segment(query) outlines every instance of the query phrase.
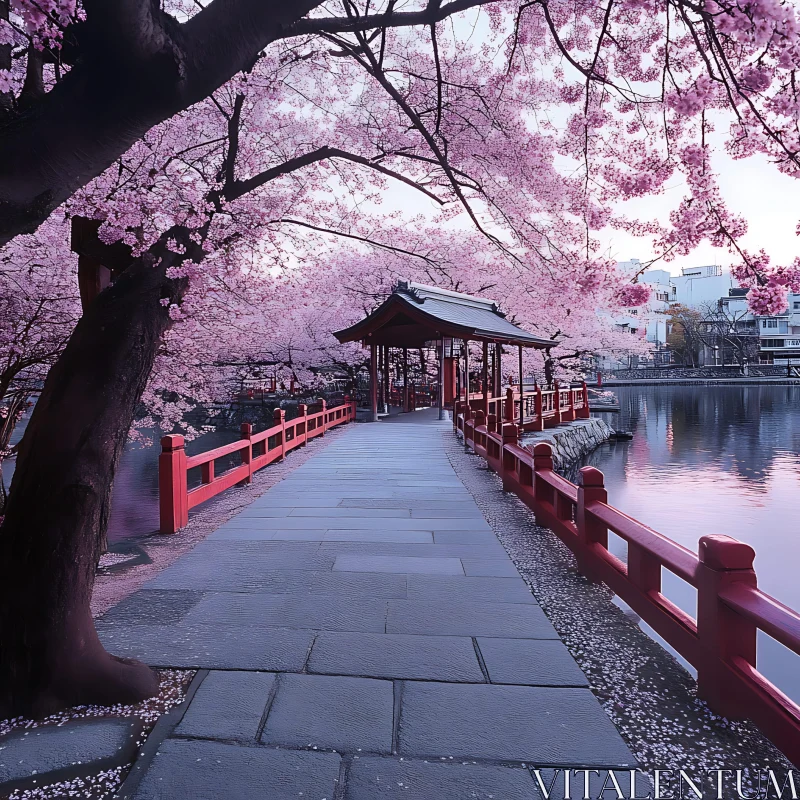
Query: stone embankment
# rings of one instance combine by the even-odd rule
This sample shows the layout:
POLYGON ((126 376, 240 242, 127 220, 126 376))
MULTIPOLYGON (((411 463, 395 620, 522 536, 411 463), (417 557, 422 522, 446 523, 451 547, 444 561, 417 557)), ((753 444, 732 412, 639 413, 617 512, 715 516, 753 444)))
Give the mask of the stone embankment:
MULTIPOLYGON (((800 384, 800 370, 793 368, 790 376, 786 366, 774 365, 748 365, 746 375, 737 367, 727 366, 645 368, 602 372, 602 382, 604 386, 655 384, 700 384, 704 385, 719 384, 758 384, 767 383, 800 384)), ((593 373, 587 383, 596 385, 593 373)))
POLYGON ((576 463, 592 452, 599 445, 614 438, 616 434, 615 430, 603 420, 596 418, 588 418, 563 424, 557 428, 526 434, 523 439, 522 444, 532 450, 535 445, 544 442, 552 446, 554 466, 557 471, 563 470, 576 463))

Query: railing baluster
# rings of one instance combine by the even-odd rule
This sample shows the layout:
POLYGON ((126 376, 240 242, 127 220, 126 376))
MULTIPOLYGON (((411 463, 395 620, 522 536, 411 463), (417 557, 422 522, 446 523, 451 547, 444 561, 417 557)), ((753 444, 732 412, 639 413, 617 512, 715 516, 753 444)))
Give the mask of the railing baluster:
POLYGON ((757 629, 754 623, 727 606, 719 597, 720 591, 738 582, 756 588, 757 580, 753 567, 755 552, 749 545, 724 535, 706 535, 699 540, 699 561, 697 588, 697 632, 702 654, 701 662, 698 666, 698 693, 716 713, 735 719, 748 716, 747 702, 741 697, 736 685, 728 679, 729 672, 723 666, 730 665, 737 656, 755 668, 757 629))
MULTIPOLYGON (((604 523, 600 522, 587 508, 591 503, 598 502, 607 503, 607 493, 604 486, 604 477, 602 472, 593 467, 582 467, 580 471, 580 476, 578 486, 578 504, 576 514, 577 533, 584 550, 591 550, 595 544, 599 544, 603 549, 608 550, 608 530, 604 523)), ((585 558, 578 557, 579 568, 590 582, 601 582, 585 558)))
POLYGON ((184 447, 184 437, 180 435, 167 435, 161 439, 162 451, 159 457, 159 498, 160 532, 167 534, 173 533, 188 524, 188 500, 186 455, 184 447))
POLYGON ((248 469, 248 473, 246 477, 241 483, 248 484, 252 483, 252 477, 253 473, 252 460, 253 456, 252 449, 252 444, 250 440, 252 437, 252 424, 246 422, 241 424, 240 433, 240 438, 247 441, 247 446, 241 451, 242 463, 247 465, 248 469))

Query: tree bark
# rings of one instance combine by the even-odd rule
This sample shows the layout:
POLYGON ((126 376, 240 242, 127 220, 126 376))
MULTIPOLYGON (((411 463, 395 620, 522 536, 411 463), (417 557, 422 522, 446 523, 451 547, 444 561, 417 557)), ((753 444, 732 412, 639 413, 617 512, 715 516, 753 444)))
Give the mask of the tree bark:
POLYGON ((160 299, 179 302, 186 282, 166 279, 166 269, 182 258, 163 249, 167 234, 159 245, 163 259, 159 262, 152 251, 136 261, 92 303, 76 327, 61 357, 50 371, 19 448, 16 467, 0 537, 0 716, 42 716, 76 704, 136 703, 158 690, 156 675, 142 663, 108 655, 99 641, 89 609, 96 567, 107 526, 112 485, 123 446, 154 361, 161 336, 172 322, 160 299))

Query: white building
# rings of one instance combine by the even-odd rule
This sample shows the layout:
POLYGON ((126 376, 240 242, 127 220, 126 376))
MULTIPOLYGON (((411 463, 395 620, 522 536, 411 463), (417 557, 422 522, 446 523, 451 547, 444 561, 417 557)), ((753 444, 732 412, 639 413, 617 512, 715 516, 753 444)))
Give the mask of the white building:
POLYGON ((665 347, 668 328, 670 295, 671 289, 669 282, 670 274, 665 270, 644 270, 638 258, 629 261, 617 263, 619 267, 631 275, 641 273, 639 280, 651 286, 652 290, 651 298, 646 306, 631 308, 625 310, 614 318, 614 323, 625 331, 654 345, 652 353, 649 358, 633 356, 621 361, 613 357, 598 358, 599 369, 610 370, 664 363, 669 354, 665 347))
POLYGON ((783 365, 800 365, 800 294, 789 294, 789 308, 785 314, 778 316, 758 317, 757 321, 760 340, 760 363, 783 365))
POLYGON ((730 288, 737 288, 738 284, 732 277, 729 271, 725 271, 719 266, 714 265, 690 268, 683 268, 681 276, 670 276, 670 284, 673 289, 672 301, 693 308, 700 308, 708 304, 717 302, 721 297, 728 297, 730 288))
MULTIPOLYGON (((759 361, 763 364, 790 365, 796 363, 800 368, 800 294, 789 294, 789 307, 785 315, 756 318, 747 311, 746 290, 740 289, 728 270, 716 265, 683 268, 680 276, 674 276, 665 269, 644 268, 638 258, 618 263, 618 267, 632 276, 638 274, 638 281, 651 286, 651 299, 645 307, 627 309, 614 320, 616 325, 654 344, 653 356, 643 363, 643 359, 634 359, 638 364, 619 363, 611 359, 600 359, 601 369, 618 369, 630 366, 669 363, 670 359, 666 346, 672 304, 679 304, 700 310, 721 304, 738 320, 737 327, 756 328, 759 339, 759 361)), ((716 363, 709 347, 700 359, 709 364, 716 363)))

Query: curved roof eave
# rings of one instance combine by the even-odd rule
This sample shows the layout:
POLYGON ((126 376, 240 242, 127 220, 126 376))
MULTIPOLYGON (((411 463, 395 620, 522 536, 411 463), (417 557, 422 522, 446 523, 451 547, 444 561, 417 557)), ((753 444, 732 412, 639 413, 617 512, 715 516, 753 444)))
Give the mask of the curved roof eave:
POLYGON ((366 339, 373 333, 377 331, 394 316, 401 311, 419 323, 446 336, 538 348, 542 349, 554 346, 557 342, 541 338, 527 332, 517 326, 498 316, 504 326, 515 329, 511 331, 490 330, 480 327, 462 324, 438 316, 425 310, 424 303, 418 304, 402 294, 394 293, 380 306, 361 321, 350 327, 334 333, 341 343, 366 339))

